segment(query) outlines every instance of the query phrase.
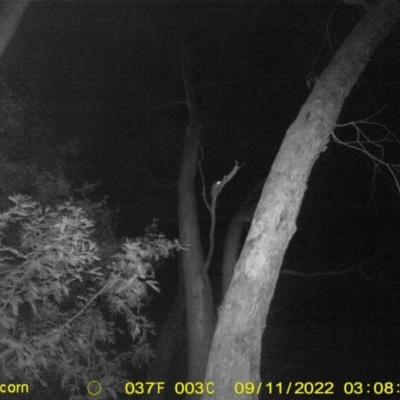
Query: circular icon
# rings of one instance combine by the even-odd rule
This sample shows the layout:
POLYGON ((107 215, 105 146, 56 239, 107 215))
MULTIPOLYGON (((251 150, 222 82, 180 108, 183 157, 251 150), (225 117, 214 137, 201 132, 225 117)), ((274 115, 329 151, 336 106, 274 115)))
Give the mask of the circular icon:
POLYGON ((102 389, 101 386, 100 382, 96 381, 97 380, 93 380, 89 382, 87 386, 88 393, 93 396, 96 396, 100 394, 102 389))

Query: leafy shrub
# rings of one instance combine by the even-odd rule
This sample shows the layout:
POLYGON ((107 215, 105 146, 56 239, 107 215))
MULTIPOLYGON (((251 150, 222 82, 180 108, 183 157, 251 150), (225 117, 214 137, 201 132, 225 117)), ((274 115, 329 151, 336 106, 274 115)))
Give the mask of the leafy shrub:
POLYGON ((123 366, 127 363, 139 366, 153 355, 145 339, 153 325, 139 312, 151 288, 158 291, 154 275, 154 263, 160 259, 168 257, 172 251, 182 249, 177 242, 171 242, 157 232, 154 224, 149 227, 143 237, 125 241, 107 263, 101 257, 97 243, 92 240, 94 224, 83 209, 69 202, 56 206, 43 206, 26 196, 18 195, 9 198, 15 205, 0 215, 0 364, 4 377, 47 386, 50 378, 58 377, 62 387, 71 393, 71 399, 83 399, 82 388, 93 379, 101 381, 103 388, 102 394, 96 398, 117 398, 117 390, 123 388, 122 383, 126 378, 123 366), (112 348, 119 330, 115 322, 115 316, 123 317, 126 321, 133 342, 128 350, 119 353, 112 348))

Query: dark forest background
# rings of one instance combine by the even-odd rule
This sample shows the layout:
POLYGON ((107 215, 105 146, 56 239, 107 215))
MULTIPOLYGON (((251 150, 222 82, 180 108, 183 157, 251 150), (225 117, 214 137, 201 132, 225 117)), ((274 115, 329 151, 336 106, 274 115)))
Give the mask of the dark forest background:
MULTIPOLYGON (((9 88, 35 102, 38 118, 52 126, 55 136, 75 141, 78 154, 71 159, 67 169, 68 177, 77 187, 87 181, 101 183, 94 195, 94 200, 108 195, 108 203, 117 216, 119 237, 140 235, 153 218, 158 218, 160 229, 172 238, 177 237, 176 184, 187 116, 180 55, 180 33, 191 27, 196 53, 202 104, 207 114, 205 134, 201 142, 204 154, 202 166, 207 188, 227 174, 237 160, 245 165, 219 198, 215 256, 211 274, 218 298, 223 239, 231 218, 250 196, 255 202, 287 129, 310 92, 308 85, 320 73, 364 10, 335 2, 236 2, 172 3, 83 1, 79 2, 37 2, 30 7, 0 64, 0 73, 9 88)), ((261 373, 264 381, 311 380, 342 382, 363 380, 369 382, 395 380, 400 363, 398 343, 399 325, 400 191, 389 170, 361 152, 333 142, 317 162, 310 179, 298 222, 298 229, 286 255, 268 321, 266 356, 270 360, 261 373)), ((393 141, 384 147, 385 161, 397 164, 399 159, 398 133, 400 88, 398 47, 400 34, 398 28, 381 45, 346 102, 339 123, 343 125, 373 117, 363 128, 371 140, 383 139, 391 131, 393 141)), ((176 289, 177 277, 176 260, 171 260, 157 270, 162 292, 154 296, 148 311, 159 326, 176 289)), ((207 244, 209 214, 201 200, 202 181, 198 179, 198 190, 202 233, 207 244)), ((340 140, 348 142, 358 138, 354 125, 338 126, 334 133, 340 140)), ((379 157, 381 149, 366 143, 366 150, 379 157)))

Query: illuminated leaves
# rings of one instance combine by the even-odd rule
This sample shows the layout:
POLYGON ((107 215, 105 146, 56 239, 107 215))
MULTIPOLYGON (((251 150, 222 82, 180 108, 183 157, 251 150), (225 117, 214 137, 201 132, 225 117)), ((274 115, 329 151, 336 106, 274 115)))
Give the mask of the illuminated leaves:
POLYGON ((141 307, 148 295, 149 288, 158 290, 154 272, 154 265, 157 261, 170 255, 171 251, 181 249, 178 243, 170 241, 156 231, 155 223, 148 228, 144 237, 124 241, 117 253, 108 259, 101 259, 101 250, 93 239, 94 223, 88 216, 89 203, 85 203, 85 209, 69 202, 53 207, 44 207, 24 195, 10 196, 14 206, 0 214, 0 367, 4 367, 9 377, 32 382, 37 381, 46 386, 46 380, 58 376, 62 387, 71 392, 71 398, 80 399, 79 383, 102 377, 111 383, 108 388, 104 387, 104 398, 116 398, 115 390, 124 378, 122 364, 129 360, 138 366, 150 359, 152 353, 145 341, 147 333, 153 329, 153 325, 141 314, 141 307), (116 353, 110 346, 116 342, 117 329, 114 320, 107 315, 124 317, 132 339, 131 346, 124 352, 116 353), (13 232, 13 241, 9 240, 8 232, 13 232))

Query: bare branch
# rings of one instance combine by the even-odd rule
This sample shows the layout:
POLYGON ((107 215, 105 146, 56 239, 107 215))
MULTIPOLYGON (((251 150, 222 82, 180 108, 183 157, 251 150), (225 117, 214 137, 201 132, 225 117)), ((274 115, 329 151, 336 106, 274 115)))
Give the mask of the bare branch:
POLYGON ((313 273, 297 271, 289 269, 282 269, 280 274, 290 275, 299 277, 304 278, 315 278, 329 276, 341 276, 356 271, 360 272, 362 268, 369 264, 373 261, 375 261, 378 255, 385 252, 387 250, 378 250, 373 256, 368 259, 349 268, 341 270, 329 271, 322 271, 313 273))
POLYGON ((150 173, 143 167, 141 168, 145 173, 151 180, 155 185, 156 186, 161 188, 170 190, 171 189, 175 187, 176 187, 176 183, 166 184, 160 182, 150 175, 150 173))
POLYGON ((353 126, 356 131, 356 140, 352 141, 342 141, 332 131, 332 136, 335 142, 363 153, 368 156, 373 163, 377 171, 380 166, 385 166, 391 174, 396 185, 397 189, 400 195, 400 182, 399 178, 400 172, 400 164, 392 163, 385 161, 385 143, 396 143, 399 147, 399 153, 400 151, 400 141, 393 132, 392 132, 385 126, 379 123, 369 121, 374 117, 382 110, 380 110, 372 116, 360 121, 350 122, 346 124, 337 125, 337 127, 342 127, 353 126), (385 131, 385 135, 379 139, 373 140, 370 139, 360 126, 362 124, 381 128, 385 131), (366 147, 368 146, 379 151, 379 155, 373 155, 371 151, 366 147))
POLYGON ((396 297, 390 287, 385 283, 367 274, 363 269, 363 268, 377 259, 379 255, 386 252, 386 249, 383 249, 376 252, 373 256, 368 259, 361 262, 351 267, 342 270, 328 271, 323 271, 311 273, 304 272, 287 269, 282 269, 281 274, 289 275, 298 277, 303 278, 318 278, 323 277, 342 276, 353 272, 357 272, 366 280, 373 282, 387 291, 391 297, 393 310, 394 314, 397 314, 396 303, 396 297))
POLYGON ((209 211, 211 212, 211 207, 207 199, 205 185, 205 181, 203 172, 202 167, 202 162, 204 158, 204 154, 202 146, 200 140, 198 140, 198 145, 200 150, 201 156, 200 160, 198 162, 199 170, 202 182, 202 194, 204 202, 209 211))
POLYGON ((205 271, 207 271, 210 265, 213 254, 214 248, 214 236, 216 221, 216 212, 217 200, 218 196, 221 192, 224 187, 235 175, 242 166, 244 164, 240 165, 235 160, 235 165, 232 170, 228 175, 225 175, 221 181, 217 181, 212 185, 211 190, 211 205, 209 208, 211 216, 211 223, 209 236, 210 238, 210 243, 209 250, 206 261, 205 266, 205 271))

